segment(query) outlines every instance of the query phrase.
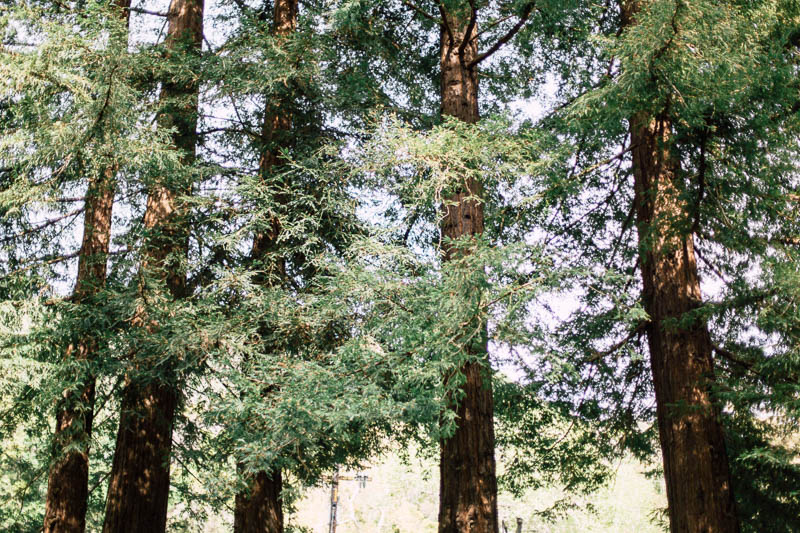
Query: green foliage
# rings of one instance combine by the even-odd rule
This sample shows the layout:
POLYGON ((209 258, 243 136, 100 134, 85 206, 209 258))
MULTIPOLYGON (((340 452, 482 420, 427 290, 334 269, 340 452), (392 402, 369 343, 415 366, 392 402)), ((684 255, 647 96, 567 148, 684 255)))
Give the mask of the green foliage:
POLYGON ((709 319, 739 508, 749 531, 789 531, 798 528, 797 450, 800 302, 797 265, 798 11, 791 1, 652 0, 623 33, 616 7, 589 2, 478 2, 479 49, 486 50, 526 15, 526 22, 500 51, 480 64, 482 121, 468 124, 439 116, 439 12, 435 2, 341 0, 303 3, 295 32, 275 37, 269 21, 272 6, 239 2, 214 4, 202 54, 167 54, 149 14, 135 13, 131 40, 107 2, 46 3, 18 2, 0 7, 0 363, 0 529, 31 531, 40 528, 48 468, 57 454, 50 441, 57 400, 92 374, 99 382, 91 456, 89 529, 100 527, 122 380, 167 381, 183 391, 174 441, 170 528, 201 531, 205 520, 229 506, 244 474, 278 466, 288 473, 287 503, 337 465, 357 465, 388 447, 420 443, 425 454, 455 430, 461 366, 488 345, 495 397, 498 452, 506 465, 500 483, 514 494, 554 485, 565 488, 553 512, 569 510, 575 494, 596 491, 611 478, 613 461, 628 453, 649 462, 658 448, 638 276, 640 252, 634 231, 627 120, 638 111, 664 115, 674 124, 670 148, 681 161, 681 193, 691 210, 671 228, 693 231, 707 301, 685 320, 709 319), (188 257, 170 258, 170 266, 187 272, 187 297, 175 301, 157 275, 141 272, 142 251, 151 236, 142 223, 146 193, 154 183, 181 183, 189 193, 178 199, 190 229, 188 257), (89 300, 71 300, 87 184, 114 169, 115 213, 108 283, 89 300), (486 231, 481 237, 442 242, 440 209, 468 177, 482 183, 486 231), (164 116, 187 102, 159 99, 161 84, 192 80, 201 85, 197 159, 187 160, 170 144, 174 128, 164 116), (69 347, 89 335, 97 345, 94 357, 84 362, 65 357, 69 347), (520 98, 536 98, 548 111, 535 121, 514 113, 520 98), (279 235, 265 255, 252 257, 253 236, 280 227, 279 235), (264 135, 264 120, 277 112, 291 118, 291 131, 264 135), (158 328, 135 327, 132 319, 144 313, 158 328), (258 164, 267 153, 279 162, 269 173, 258 164), (441 262, 443 246, 458 250, 457 260, 441 262))

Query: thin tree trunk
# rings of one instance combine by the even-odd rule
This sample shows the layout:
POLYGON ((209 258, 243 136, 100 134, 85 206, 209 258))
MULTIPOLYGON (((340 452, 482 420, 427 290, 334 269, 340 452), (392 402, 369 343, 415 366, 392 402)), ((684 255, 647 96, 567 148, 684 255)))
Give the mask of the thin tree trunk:
MULTIPOLYGON (((282 476, 280 468, 276 467, 270 472, 260 471, 248 478, 248 487, 236 494, 234 514, 234 533, 283 533, 283 515, 281 498, 282 484, 282 476)), ((279 96, 272 101, 267 100, 262 133, 265 149, 260 159, 260 175, 266 178, 279 162, 279 147, 287 145, 288 139, 287 133, 292 128, 292 116, 285 103, 279 96)), ((289 36, 296 28, 298 5, 297 0, 276 0, 274 5, 273 22, 273 34, 279 39, 289 36)), ((279 220, 273 220, 269 231, 255 235, 251 255, 254 260, 263 262, 268 255, 275 252, 281 228, 279 220)), ((264 283, 271 283, 276 273, 279 278, 285 277, 285 261, 277 258, 274 265, 262 264, 262 268, 273 270, 264 276, 264 283)))
MULTIPOLYGON (((66 392, 56 419, 55 444, 59 450, 64 450, 63 454, 57 458, 49 473, 43 533, 82 533, 85 529, 88 493, 89 454, 95 394, 95 377, 84 375, 85 383, 77 393, 66 392)), ((86 300, 90 299, 105 285, 107 270, 107 258, 109 249, 116 169, 109 166, 103 174, 89 183, 86 199, 83 236, 78 262, 78 272, 72 299, 75 304, 91 305, 86 300)), ((84 361, 92 359, 96 343, 91 337, 84 336, 68 347, 66 357, 84 361)), ((116 0, 114 6, 127 27, 129 20, 129 0, 116 0)))
MULTIPOLYGON (((103 531, 107 533, 159 533, 165 531, 170 480, 169 475, 172 432, 179 393, 172 371, 166 367, 164 376, 156 380, 143 381, 128 375, 122 399, 120 422, 110 477, 103 531)), ((165 179, 163 183, 153 185, 148 194, 143 226, 151 233, 147 237, 142 268, 144 274, 164 279, 172 298, 185 297, 186 281, 182 261, 188 251, 188 231, 184 209, 177 205, 178 196, 191 192, 191 186, 182 179, 165 179)), ((191 165, 195 156, 197 140, 196 130, 199 85, 195 82, 179 84, 167 80, 163 85, 160 98, 164 106, 158 122, 160 127, 177 129, 173 137, 174 147, 181 151, 183 165, 191 165)), ((171 0, 168 22, 167 48, 176 49, 182 43, 198 54, 202 44, 203 0, 171 0)), ((159 327, 146 317, 143 309, 135 320, 135 325, 155 333, 159 327)))
MULTIPOLYGON (((703 304, 691 233, 687 221, 690 210, 681 194, 680 165, 670 148, 671 124, 668 118, 639 113, 630 119, 634 183, 634 197, 639 241, 644 307, 650 317, 647 332, 657 407, 657 414, 665 475, 671 532, 676 533, 735 533, 739 532, 722 424, 711 394, 714 377, 712 346, 706 321, 699 317, 689 324, 679 326, 678 321, 703 304)), ((623 24, 630 25, 638 8, 636 2, 623 6, 623 24)))
MULTIPOLYGON (((441 442, 439 533, 498 533, 496 471, 494 452, 493 400, 487 348, 485 338, 467 347, 480 361, 466 363, 461 369, 466 379, 462 388, 463 396, 457 408, 457 429, 452 437, 441 442)), ((478 121, 478 78, 476 68, 466 67, 477 55, 477 25, 469 23, 472 12, 468 9, 443 14, 447 23, 441 30, 441 112, 471 124, 478 121)), ((443 235, 451 239, 483 234, 484 218, 483 207, 479 200, 482 194, 482 184, 471 178, 467 178, 459 191, 447 198, 442 225, 443 235)), ((448 261, 455 258, 457 251, 446 247, 444 260, 448 261)))

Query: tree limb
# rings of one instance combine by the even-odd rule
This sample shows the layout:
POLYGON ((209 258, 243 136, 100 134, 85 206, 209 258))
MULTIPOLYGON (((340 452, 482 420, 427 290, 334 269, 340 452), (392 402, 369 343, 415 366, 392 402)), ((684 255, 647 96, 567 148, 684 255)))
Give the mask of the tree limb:
POLYGON ((435 17, 431 15, 415 4, 407 0, 402 0, 403 4, 425 18, 434 22, 437 24, 441 24, 442 21, 439 20, 435 17))
POLYGON ((527 4, 518 22, 504 35, 497 41, 485 52, 479 55, 466 66, 470 69, 478 65, 478 64, 492 55, 516 35, 526 22, 535 6, 535 2, 527 4))
POLYGON ((641 322, 621 340, 602 352, 595 351, 592 356, 585 360, 585 362, 594 363, 614 353, 636 336, 643 332, 645 327, 650 323, 646 321, 641 322))

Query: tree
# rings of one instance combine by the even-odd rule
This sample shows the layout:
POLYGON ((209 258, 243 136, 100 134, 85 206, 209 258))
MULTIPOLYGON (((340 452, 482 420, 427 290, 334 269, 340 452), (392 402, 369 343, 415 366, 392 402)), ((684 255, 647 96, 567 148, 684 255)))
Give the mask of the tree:
MULTIPOLYGON (((494 408, 491 379, 488 375, 487 339, 484 332, 475 338, 466 337, 467 352, 472 357, 456 372, 464 374, 464 382, 457 398, 457 427, 454 434, 441 442, 439 532, 498 532, 494 423, 493 414, 494 408)), ((478 9, 473 2, 450 5, 438 4, 441 17, 440 41, 441 113, 473 125, 479 120, 478 81, 477 66, 517 32, 529 16, 534 5, 526 3, 516 25, 483 54, 478 53, 478 9)), ((468 178, 454 191, 445 197, 441 224, 444 243, 444 261, 456 260, 462 252, 452 243, 462 243, 465 238, 480 237, 484 231, 484 221, 482 184, 478 179, 468 178)), ((464 330, 471 331, 475 326, 470 324, 464 330)))
MULTIPOLYGON (((682 186, 675 183, 681 176, 679 163, 670 149, 671 123, 660 111, 636 112, 630 119, 634 185, 634 203, 639 241, 644 307, 649 316, 647 333, 656 398, 659 429, 666 481, 671 531, 713 531, 738 532, 739 528, 719 407, 712 398, 714 368, 710 335, 704 320, 686 318, 702 301, 692 238, 689 207, 680 194, 682 186)), ((634 25, 639 6, 634 1, 622 5, 622 31, 634 25)))
MULTIPOLYGON (((467 363, 456 371, 464 373, 463 395, 459 398, 457 412, 458 421, 455 433, 441 443, 440 477, 439 532, 498 532, 493 405, 491 379, 487 377, 486 339, 480 334, 477 339, 469 339, 468 353, 476 355, 476 360, 467 363)), ((479 120, 478 97, 478 75, 475 62, 477 55, 477 11, 463 5, 448 9, 440 5, 442 18, 441 41, 441 114, 452 116, 469 124, 479 120)), ((480 236, 484 230, 484 215, 481 203, 481 183, 475 179, 468 179, 455 193, 445 198, 442 234, 447 239, 444 250, 444 261, 456 258, 459 252, 448 241, 459 241, 465 237, 480 236)))
MULTIPOLYGON (((641 275, 641 301, 646 313, 612 349, 586 359, 615 357, 600 367, 605 379, 632 363, 624 359, 626 348, 633 352, 641 333, 646 334, 669 501, 668 513, 673 531, 739 531, 733 487, 747 486, 732 477, 727 446, 755 437, 734 432, 754 430, 741 421, 756 413, 737 413, 726 434, 725 402, 734 396, 728 389, 729 365, 715 350, 712 338, 731 334, 730 323, 739 334, 746 311, 732 299, 711 303, 702 298, 699 273, 720 279, 720 268, 736 280, 731 286, 723 273, 723 295, 734 285, 752 287, 752 280, 741 274, 747 265, 765 265, 764 249, 745 228, 776 228, 762 191, 784 187, 792 171, 786 167, 782 135, 768 125, 781 99, 781 69, 762 70, 763 64, 772 64, 776 23, 773 3, 653 2, 621 3, 619 12, 604 10, 596 20, 596 43, 608 43, 594 72, 582 81, 566 81, 574 99, 565 102, 567 120, 559 126, 561 133, 575 139, 580 194, 598 201, 592 208, 578 207, 566 227, 580 228, 569 238, 594 263, 641 275), (777 140, 777 147, 767 156, 754 145, 770 146, 777 140), (637 229, 636 247, 627 245, 631 229, 637 229), (752 20, 759 20, 758 31, 744 30, 752 20), (630 170, 621 162, 630 155, 630 170)), ((585 302, 605 300, 611 310, 619 296, 586 298, 585 302)), ((612 285, 592 287, 592 291, 613 291, 612 285)), ((583 325, 596 328, 606 317, 583 325)), ((632 282, 621 290, 636 289, 632 282)), ((565 201, 565 212, 574 207, 565 201)), ((745 502, 750 495, 735 498, 745 502)))
MULTIPOLYGON (((158 298, 164 284, 168 292, 167 298, 179 299, 185 296, 186 286, 185 263, 188 246, 188 228, 183 196, 191 193, 192 164, 194 160, 197 142, 196 127, 199 83, 190 72, 181 72, 185 65, 180 60, 198 53, 202 45, 203 31, 203 0, 172 0, 168 17, 167 60, 176 62, 170 77, 163 81, 160 111, 158 121, 161 128, 174 130, 172 141, 176 150, 180 152, 182 172, 166 176, 149 185, 146 209, 143 224, 147 234, 141 269, 142 277, 140 289, 143 299, 142 306, 132 321, 133 326, 154 335, 160 326, 157 320, 148 315, 147 298, 158 298)), ((121 404, 119 428, 109 484, 103 531, 165 531, 169 490, 169 462, 175 413, 179 401, 178 378, 170 367, 174 365, 168 353, 164 373, 159 376, 137 374, 136 370, 143 370, 162 354, 133 354, 133 372, 127 376, 121 404)))
MULTIPOLYGON (((67 389, 63 407, 59 410, 56 423, 56 443, 66 452, 52 466, 49 476, 44 525, 44 532, 84 532, 88 493, 89 451, 95 392, 94 376, 83 376, 84 385, 78 387, 77 393, 67 389)), ((90 305, 92 295, 98 291, 105 282, 107 257, 109 250, 114 193, 115 167, 110 167, 90 182, 86 194, 83 236, 78 261, 78 272, 73 297, 74 302, 90 305)), ((66 356, 81 359, 92 358, 94 340, 87 336, 68 347, 66 356)), ((127 29, 129 22, 129 0, 121 0, 113 4, 115 12, 127 29)), ((127 31, 115 36, 127 47, 127 31)), ((103 127, 102 112, 97 121, 97 127, 103 127)), ((106 131, 101 135, 113 135, 114 131, 106 131)))
MULTIPOLYGON (((272 471, 260 470, 245 477, 249 480, 247 487, 235 495, 234 524, 234 532, 239 533, 261 532, 272 533, 282 533, 284 524, 281 492, 283 487, 280 467, 275 467, 272 471)), ((259 161, 259 174, 268 177, 280 160, 280 151, 287 143, 288 133, 291 129, 292 121, 291 113, 280 95, 269 95, 264 114, 261 135, 265 146, 259 161)), ((286 275, 285 260, 280 257, 264 257, 270 255, 274 256, 277 248, 280 230, 280 221, 276 218, 269 222, 271 227, 254 235, 251 256, 253 260, 261 264, 265 271, 263 277, 266 283, 275 278, 282 280, 286 275)), ((272 33, 278 38, 278 43, 293 32, 297 24, 298 0, 276 0, 274 4, 272 33)))

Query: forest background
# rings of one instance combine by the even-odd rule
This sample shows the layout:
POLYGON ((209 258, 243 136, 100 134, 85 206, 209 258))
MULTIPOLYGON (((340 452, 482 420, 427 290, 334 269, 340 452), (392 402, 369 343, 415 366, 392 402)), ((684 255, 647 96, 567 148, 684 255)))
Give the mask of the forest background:
POLYGON ((800 6, 792 0, 494 1, 319 0, 229 1, 0 1, 0 440, 0 528, 9 531, 203 531, 209 524, 242 532, 292 529, 291 507, 334 472, 412 451, 439 468, 438 531, 498 532, 498 493, 544 501, 537 519, 580 517, 613 480, 620 461, 664 479, 665 507, 652 516, 655 526, 680 531, 797 531, 800 527, 798 292, 797 246, 800 6))

